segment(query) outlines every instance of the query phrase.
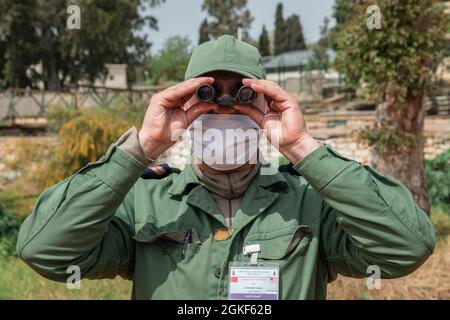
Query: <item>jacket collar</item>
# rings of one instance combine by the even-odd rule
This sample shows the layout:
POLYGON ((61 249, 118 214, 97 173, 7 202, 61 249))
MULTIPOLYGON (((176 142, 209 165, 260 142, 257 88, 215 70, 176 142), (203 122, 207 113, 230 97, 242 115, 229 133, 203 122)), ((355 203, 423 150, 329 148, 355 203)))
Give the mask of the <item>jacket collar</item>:
MULTIPOLYGON (((260 214, 264 212, 276 201, 279 196, 279 190, 287 191, 288 185, 286 180, 280 172, 275 171, 275 175, 262 175, 259 173, 250 183, 247 190, 241 199, 241 203, 234 219, 233 226, 236 230, 240 230, 250 223, 260 214)), ((209 192, 202 186, 190 164, 187 164, 185 168, 174 180, 173 184, 168 191, 171 195, 179 197, 186 197, 186 203, 191 206, 197 207, 206 212, 218 221, 221 225, 226 226, 225 220, 216 203, 209 192)))
MULTIPOLYGON (((185 168, 174 180, 172 185, 168 191, 170 195, 179 196, 188 193, 196 186, 202 183, 199 181, 191 164, 187 164, 185 168)), ((255 177, 259 186, 265 188, 276 187, 283 191, 286 191, 288 187, 288 184, 286 180, 280 172, 276 171, 276 173, 272 175, 263 175, 259 174, 255 177)), ((254 186, 253 182, 249 187, 254 186)))
POLYGON ((175 196, 183 195, 186 191, 190 191, 194 187, 201 184, 196 175, 191 165, 187 164, 180 174, 175 178, 171 187, 169 188, 168 193, 175 196))

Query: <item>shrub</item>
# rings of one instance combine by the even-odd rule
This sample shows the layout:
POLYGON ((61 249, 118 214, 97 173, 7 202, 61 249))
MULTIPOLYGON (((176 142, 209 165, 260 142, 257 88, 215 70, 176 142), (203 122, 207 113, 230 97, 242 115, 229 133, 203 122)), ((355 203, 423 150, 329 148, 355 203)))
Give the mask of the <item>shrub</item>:
POLYGON ((64 123, 80 115, 80 109, 70 108, 64 107, 57 105, 50 105, 45 111, 45 116, 51 131, 56 133, 60 130, 64 123))
POLYGON ((52 152, 50 161, 46 161, 36 173, 35 178, 41 188, 45 188, 54 184, 73 174, 88 163, 95 161, 105 153, 110 144, 114 142, 128 129, 133 125, 139 126, 142 121, 144 114, 144 110, 136 106, 131 106, 119 105, 111 108, 101 107, 84 108, 76 110, 61 110, 61 108, 55 108, 48 113, 49 122, 58 133, 58 143, 56 147, 52 152))
POLYGON ((433 159, 425 161, 425 170, 426 176, 428 183, 428 192, 431 203, 434 206, 440 207, 447 211, 450 210, 450 148, 445 152, 444 152, 433 159))
POLYGON ((450 235, 450 212, 446 212, 441 208, 433 208, 431 215, 431 220, 435 227, 436 233, 438 239, 441 240, 445 238, 450 235))
POLYGON ((18 232, 20 227, 21 222, 0 203, 0 257, 6 257, 15 255, 15 250, 17 239, 18 232))
POLYGON ((160 84, 170 82, 172 81, 177 82, 183 81, 186 69, 188 65, 191 53, 190 40, 185 37, 175 36, 168 39, 164 45, 164 48, 154 57, 150 60, 148 67, 151 76, 150 82, 153 84, 160 84))

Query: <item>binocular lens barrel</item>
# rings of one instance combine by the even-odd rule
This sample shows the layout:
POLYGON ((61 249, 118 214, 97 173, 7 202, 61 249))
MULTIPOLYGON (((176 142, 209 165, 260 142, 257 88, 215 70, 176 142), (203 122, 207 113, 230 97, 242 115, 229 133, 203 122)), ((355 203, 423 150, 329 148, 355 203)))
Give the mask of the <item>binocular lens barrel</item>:
POLYGON ((202 102, 212 102, 215 96, 215 89, 210 85, 203 85, 197 89, 197 95, 198 99, 202 102))
POLYGON ((254 101, 256 97, 256 93, 255 92, 252 88, 245 86, 244 86, 240 88, 237 95, 238 98, 241 103, 250 103, 254 101))
POLYGON ((232 105, 235 103, 250 104, 256 99, 257 95, 255 91, 251 87, 243 86, 239 89, 235 98, 228 97, 227 103, 219 103, 219 101, 224 99, 217 97, 216 91, 214 87, 208 84, 205 84, 198 88, 196 94, 199 101, 205 103, 210 103, 215 102, 221 105, 232 105))

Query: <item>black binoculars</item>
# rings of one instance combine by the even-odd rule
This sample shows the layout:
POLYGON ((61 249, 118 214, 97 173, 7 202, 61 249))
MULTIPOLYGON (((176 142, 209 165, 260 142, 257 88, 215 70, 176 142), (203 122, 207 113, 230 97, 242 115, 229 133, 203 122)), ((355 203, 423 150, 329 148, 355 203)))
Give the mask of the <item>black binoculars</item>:
POLYGON ((213 85, 205 84, 197 89, 196 95, 199 101, 205 103, 215 103, 221 106, 231 106, 237 104, 251 104, 257 98, 257 93, 251 88, 247 86, 242 86, 238 91, 235 97, 225 95, 217 98, 217 92, 213 85))

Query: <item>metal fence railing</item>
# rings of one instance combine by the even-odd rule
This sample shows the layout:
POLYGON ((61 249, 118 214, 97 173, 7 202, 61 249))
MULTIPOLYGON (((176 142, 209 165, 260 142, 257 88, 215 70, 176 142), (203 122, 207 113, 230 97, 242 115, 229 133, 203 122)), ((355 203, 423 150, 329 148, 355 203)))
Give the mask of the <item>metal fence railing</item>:
POLYGON ((66 91, 53 91, 20 89, 12 89, 0 90, 0 120, 8 120, 13 121, 17 118, 38 117, 43 117, 47 108, 52 105, 58 105, 70 108, 108 106, 114 103, 137 104, 147 104, 153 94, 165 88, 163 87, 153 87, 141 89, 116 89, 97 87, 78 87, 77 89, 66 91))

